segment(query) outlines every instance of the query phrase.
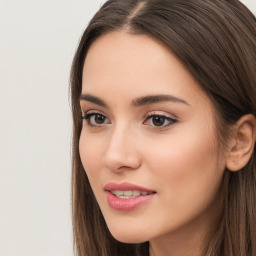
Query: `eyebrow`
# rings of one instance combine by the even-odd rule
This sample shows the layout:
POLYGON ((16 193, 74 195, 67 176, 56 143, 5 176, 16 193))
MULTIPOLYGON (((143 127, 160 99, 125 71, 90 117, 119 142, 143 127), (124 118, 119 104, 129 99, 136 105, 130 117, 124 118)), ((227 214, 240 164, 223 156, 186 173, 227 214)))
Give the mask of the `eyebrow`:
POLYGON ((176 103, 182 103, 188 105, 189 105, 186 101, 182 99, 171 95, 167 95, 163 94, 164 95, 152 95, 140 97, 134 100, 133 99, 132 105, 137 106, 149 105, 151 104, 163 102, 170 101, 176 103))
MULTIPOLYGON (((132 105, 136 107, 141 106, 153 104, 157 103, 170 101, 176 103, 180 103, 184 104, 189 105, 186 101, 180 98, 170 95, 162 94, 164 95, 155 95, 143 96, 133 100, 132 103, 132 105)), ((81 94, 80 98, 80 102, 81 100, 88 101, 103 107, 108 107, 107 103, 101 99, 95 96, 88 94, 81 94)))
POLYGON ((97 97, 89 94, 81 94, 80 98, 80 102, 82 100, 91 102, 103 107, 108 107, 106 103, 104 101, 97 97))

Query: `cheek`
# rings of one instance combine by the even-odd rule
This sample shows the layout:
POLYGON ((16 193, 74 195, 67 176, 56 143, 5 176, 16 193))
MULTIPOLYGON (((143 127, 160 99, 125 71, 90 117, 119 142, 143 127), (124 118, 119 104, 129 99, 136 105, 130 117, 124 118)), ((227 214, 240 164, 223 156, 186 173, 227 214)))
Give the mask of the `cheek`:
POLYGON ((102 176, 100 172, 101 168, 101 163, 102 155, 101 151, 103 147, 102 140, 95 139, 95 138, 92 134, 88 134, 87 132, 82 130, 82 131, 79 142, 79 149, 81 161, 90 184, 92 190, 99 203, 101 198, 100 194, 102 190, 101 185, 100 187, 102 176))
POLYGON ((218 150, 214 143, 215 139, 213 132, 203 132, 203 130, 194 129, 190 132, 184 132, 180 130, 168 138, 164 138, 156 143, 150 148, 153 150, 147 150, 148 157, 147 166, 158 180, 159 188, 165 197, 166 201, 173 200, 178 204, 183 206, 189 203, 189 201, 196 198, 204 200, 208 200, 213 197, 220 185, 224 169, 224 164, 220 164, 219 160, 218 150))
POLYGON ((99 170, 101 152, 99 151, 102 149, 102 145, 100 141, 96 140, 91 136, 87 134, 82 129, 82 131, 79 142, 79 149, 81 161, 85 171, 90 181, 94 179, 93 178, 98 176, 97 170, 99 170))

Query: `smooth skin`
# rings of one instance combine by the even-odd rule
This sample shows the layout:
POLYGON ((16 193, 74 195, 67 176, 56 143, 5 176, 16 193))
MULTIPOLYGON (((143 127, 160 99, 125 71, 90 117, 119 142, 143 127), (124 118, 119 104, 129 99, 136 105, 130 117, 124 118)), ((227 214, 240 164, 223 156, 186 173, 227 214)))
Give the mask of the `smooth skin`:
MULTIPOLYGON (((236 136, 238 132, 234 133, 234 138, 230 140, 230 147, 224 153, 220 153, 213 105, 193 77, 176 57, 158 41, 147 36, 136 35, 118 31, 106 34, 95 41, 89 49, 84 66, 82 87, 81 108, 84 118, 80 141, 80 154, 83 165, 110 232, 117 240, 127 243, 137 243, 150 241, 150 254, 157 256, 201 256, 205 239, 214 226, 221 204, 221 186, 225 167, 237 157, 234 153, 239 142, 236 136), (120 211, 112 209, 108 204, 104 187, 109 182, 129 182, 157 192, 152 200, 131 211, 120 211), (141 100, 148 96, 153 96, 154 101, 141 100)), ((248 115, 238 127, 244 127, 247 135, 238 138, 246 138, 241 145, 251 143, 255 137, 254 119, 248 115)), ((247 151, 248 155, 252 153, 253 142, 247 151)))

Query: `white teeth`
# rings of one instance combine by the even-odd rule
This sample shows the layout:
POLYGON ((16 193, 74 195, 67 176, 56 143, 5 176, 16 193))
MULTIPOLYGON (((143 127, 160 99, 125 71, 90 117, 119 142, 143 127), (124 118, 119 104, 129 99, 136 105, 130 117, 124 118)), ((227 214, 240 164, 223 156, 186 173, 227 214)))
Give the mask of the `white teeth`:
POLYGON ((133 191, 131 190, 127 191, 124 191, 124 196, 131 197, 129 196, 133 196, 133 191))
POLYGON ((115 190, 111 190, 111 194, 112 192, 116 197, 121 198, 125 198, 125 199, 137 197, 143 195, 141 196, 145 196, 151 193, 145 191, 131 190, 125 191, 115 190))
POLYGON ((140 196, 140 192, 136 190, 133 191, 133 196, 136 197, 136 196, 140 196))
POLYGON ((114 194, 117 196, 123 196, 124 195, 124 191, 122 191, 116 190, 114 194))

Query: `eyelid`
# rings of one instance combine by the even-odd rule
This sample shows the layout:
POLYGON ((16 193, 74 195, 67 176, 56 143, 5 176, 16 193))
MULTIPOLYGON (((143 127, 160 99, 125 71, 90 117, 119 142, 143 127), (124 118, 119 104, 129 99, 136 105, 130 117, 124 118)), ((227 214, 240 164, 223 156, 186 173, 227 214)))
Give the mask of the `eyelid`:
POLYGON ((85 111, 83 112, 82 110, 82 120, 85 120, 88 126, 98 128, 102 127, 102 126, 110 123, 110 121, 110 119, 104 114, 100 111, 96 110, 87 110, 89 111, 85 111), (93 116, 95 116, 98 115, 102 116, 107 120, 109 121, 109 122, 105 123, 105 122, 101 124, 92 124, 91 120, 89 119, 93 116))
POLYGON ((152 112, 148 112, 144 117, 144 119, 145 119, 152 116, 163 116, 167 118, 169 118, 173 120, 178 120, 178 117, 176 115, 168 113, 169 112, 163 111, 150 111, 152 112))
POLYGON ((98 110, 91 109, 89 110, 85 110, 87 111, 81 110, 82 114, 82 118, 88 115, 93 114, 99 114, 104 116, 109 119, 106 114, 105 115, 102 111, 98 110))
POLYGON ((91 109, 89 110, 83 111, 82 109, 82 115, 95 114, 100 114, 105 115, 100 112, 102 111, 91 109))
POLYGON ((174 117, 170 117, 172 116, 168 113, 160 111, 156 111, 148 113, 147 113, 144 119, 143 124, 150 126, 153 129, 158 130, 162 130, 167 129, 171 126, 175 124, 178 120, 176 116, 174 117), (168 123, 167 124, 158 126, 157 125, 153 125, 147 124, 145 123, 149 122, 149 119, 154 117, 161 117, 165 118, 165 122, 167 119, 168 123))

